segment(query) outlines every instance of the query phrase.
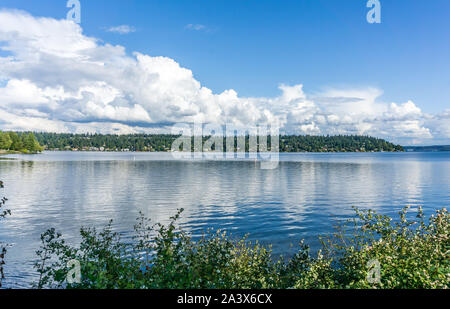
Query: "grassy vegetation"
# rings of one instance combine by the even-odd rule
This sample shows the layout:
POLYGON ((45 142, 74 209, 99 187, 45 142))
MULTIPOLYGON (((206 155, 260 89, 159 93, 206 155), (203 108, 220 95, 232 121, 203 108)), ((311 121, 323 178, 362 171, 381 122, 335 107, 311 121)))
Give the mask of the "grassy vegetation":
POLYGON ((290 259, 274 259, 269 248, 245 239, 237 240, 222 232, 209 233, 195 242, 189 234, 180 229, 177 224, 181 211, 171 219, 171 223, 166 226, 159 224, 153 225, 142 215, 135 226, 136 236, 131 244, 121 240, 120 235, 112 231, 111 223, 101 231, 90 228, 81 229, 82 242, 76 247, 67 244, 59 233, 52 228, 41 236, 42 247, 37 253, 40 259, 34 264, 41 278, 35 285, 39 288, 120 289, 135 288, 139 289, 156 288, 243 288, 295 288, 302 289, 329 288, 333 289, 350 288, 449 288, 450 276, 450 215, 446 209, 440 210, 426 221, 420 208, 414 221, 407 220, 407 207, 401 211, 399 219, 395 224, 390 217, 379 215, 372 211, 356 211, 356 216, 332 235, 322 239, 322 248, 317 256, 313 257, 304 243, 300 243, 299 251, 290 259), (67 263, 73 259, 79 260, 81 267, 81 283, 68 284, 65 277, 69 270, 67 263), (368 265, 374 260, 380 263, 380 281, 369 280, 373 271, 368 265))

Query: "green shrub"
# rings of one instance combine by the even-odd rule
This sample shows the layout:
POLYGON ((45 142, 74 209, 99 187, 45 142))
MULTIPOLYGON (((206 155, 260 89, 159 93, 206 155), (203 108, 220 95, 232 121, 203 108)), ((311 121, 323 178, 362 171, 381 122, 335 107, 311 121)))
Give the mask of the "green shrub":
POLYGON ((448 288, 450 280, 449 255, 449 213, 444 209, 439 211, 426 222, 421 208, 418 213, 416 222, 407 221, 407 208, 400 213, 400 221, 393 224, 391 218, 379 215, 372 211, 357 211, 357 217, 350 221, 351 225, 343 225, 332 235, 322 239, 322 248, 314 259, 310 254, 308 246, 301 242, 298 252, 290 259, 274 259, 270 248, 244 239, 234 239, 222 231, 210 232, 195 241, 176 224, 182 212, 178 212, 167 226, 159 224, 151 225, 150 221, 141 214, 135 227, 136 236, 131 243, 122 242, 119 234, 112 231, 111 223, 99 233, 94 229, 81 229, 81 244, 77 247, 69 246, 53 228, 41 236, 42 247, 37 253, 40 259, 34 264, 41 277, 36 288, 79 288, 86 289, 139 288, 167 288, 174 289, 197 288, 237 288, 248 289, 271 288, 312 288, 316 289, 333 288, 448 288), (75 258, 81 265, 81 282, 73 284, 66 283, 67 263, 75 258), (375 282, 367 279, 371 271, 367 265, 372 259, 380 263, 380 280, 375 282))
MULTIPOLYGON (((420 207, 414 221, 407 220, 407 207, 400 212, 400 222, 392 223, 391 217, 379 215, 372 211, 361 212, 356 210, 358 218, 351 220, 352 227, 343 226, 334 236, 323 239, 324 261, 327 261, 319 269, 330 269, 326 276, 317 278, 321 287, 356 288, 414 289, 425 288, 448 288, 450 280, 450 215, 446 209, 439 210, 426 223, 423 211, 420 207), (377 261, 380 265, 380 282, 370 283, 367 279, 369 272, 368 265, 369 261, 377 261)), ((309 287, 309 283, 303 286, 305 279, 298 281, 297 287, 309 287)), ((311 270, 306 277, 311 274, 311 270)))

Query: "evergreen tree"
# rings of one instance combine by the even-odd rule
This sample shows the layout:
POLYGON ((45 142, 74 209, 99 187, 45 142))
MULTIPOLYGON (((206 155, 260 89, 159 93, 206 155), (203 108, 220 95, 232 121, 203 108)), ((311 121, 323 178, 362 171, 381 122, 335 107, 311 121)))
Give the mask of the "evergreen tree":
POLYGON ((9 150, 12 144, 12 141, 8 133, 0 132, 0 149, 3 150, 9 150))
POLYGON ((15 132, 8 132, 10 138, 12 142, 9 150, 20 151, 24 149, 24 145, 22 140, 19 135, 15 132))
POLYGON ((23 143, 26 150, 32 153, 34 153, 42 151, 42 147, 40 146, 33 133, 22 134, 23 143))

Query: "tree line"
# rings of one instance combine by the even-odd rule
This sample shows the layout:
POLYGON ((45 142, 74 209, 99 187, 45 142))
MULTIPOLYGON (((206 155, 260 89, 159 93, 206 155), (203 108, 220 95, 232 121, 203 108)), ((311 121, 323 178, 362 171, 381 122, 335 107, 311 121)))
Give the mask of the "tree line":
POLYGON ((0 131, 0 150, 16 152, 29 153, 37 153, 43 151, 44 148, 40 145, 34 134, 30 132, 4 132, 0 131))
POLYGON ((280 151, 289 152, 379 152, 384 151, 389 152, 404 151, 403 147, 389 142, 383 139, 368 136, 344 135, 339 135, 335 136, 284 136, 280 137, 280 151))
MULTIPOLYGON (((180 137, 179 135, 157 134, 133 134, 123 135, 81 134, 33 133, 39 143, 49 150, 101 151, 132 151, 163 152, 170 151, 175 140, 180 137)), ((308 136, 292 135, 286 136, 284 135, 279 137, 279 152, 377 152, 384 151, 388 152, 397 151, 404 151, 403 147, 389 142, 385 140, 368 136, 345 135, 329 136, 308 136)), ((249 144, 250 136, 245 136, 245 152, 250 150, 249 144)), ((210 137, 206 136, 202 138, 203 145, 210 137)), ((234 150, 237 150, 237 138, 235 137, 234 150)), ((224 140, 223 150, 226 151, 226 144, 224 140)), ((192 136, 192 148, 194 147, 193 138, 192 136)), ((270 135, 267 139, 270 145, 270 135)), ((215 150, 214 144, 211 150, 215 150)))

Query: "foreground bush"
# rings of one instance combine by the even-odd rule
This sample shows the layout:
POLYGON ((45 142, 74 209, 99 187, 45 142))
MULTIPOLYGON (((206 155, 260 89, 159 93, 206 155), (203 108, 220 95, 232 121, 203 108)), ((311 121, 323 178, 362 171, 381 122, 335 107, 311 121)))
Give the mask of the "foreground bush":
MULTIPOLYGON (((2 286, 2 282, 5 278, 4 271, 5 260, 5 256, 7 251, 6 246, 8 245, 1 243, 0 244, 0 289, 2 286)), ((0 198, 0 220, 11 214, 11 211, 7 209, 6 210, 2 209, 8 199, 4 197, 0 198)), ((4 186, 2 181, 0 181, 0 188, 3 188, 4 186)))
POLYGON ((446 209, 440 210, 426 222, 422 210, 418 210, 417 221, 407 221, 407 208, 400 213, 400 221, 393 224, 391 218, 379 215, 372 211, 358 212, 356 218, 349 221, 351 226, 343 226, 334 234, 322 240, 322 248, 316 257, 312 257, 307 246, 301 243, 299 251, 291 258, 274 261, 270 248, 244 239, 237 241, 223 232, 209 233, 195 242, 189 235, 177 227, 176 223, 182 211, 172 218, 168 226, 150 224, 149 220, 141 215, 135 227, 136 235, 133 244, 128 244, 122 241, 119 234, 112 231, 111 224, 99 232, 94 229, 81 229, 81 242, 79 247, 69 246, 53 228, 41 236, 42 247, 37 253, 40 259, 35 266, 41 277, 36 288, 80 288, 84 289, 145 288, 291 288, 448 288, 450 280, 450 223, 450 215, 446 209), (81 263, 81 283, 67 283, 66 277, 69 271, 68 262, 75 259, 81 263))

